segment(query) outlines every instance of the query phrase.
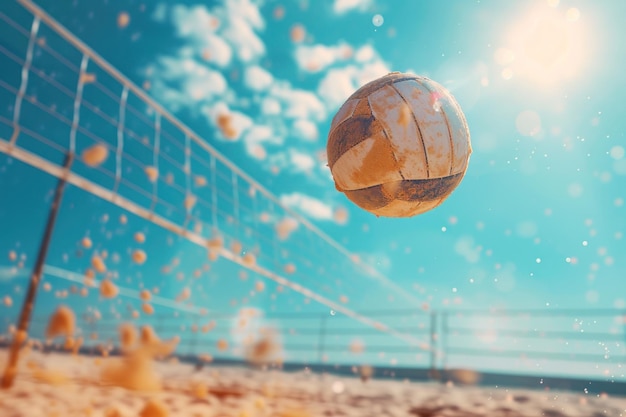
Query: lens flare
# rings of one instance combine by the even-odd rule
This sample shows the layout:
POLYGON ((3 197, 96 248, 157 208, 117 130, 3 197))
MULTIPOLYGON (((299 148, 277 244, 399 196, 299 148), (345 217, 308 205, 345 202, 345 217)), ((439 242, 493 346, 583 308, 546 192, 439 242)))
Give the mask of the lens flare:
POLYGON ((495 63, 506 68, 502 70, 503 79, 510 79, 514 73, 517 78, 524 78, 540 84, 553 86, 560 82, 573 79, 580 75, 583 69, 583 64, 590 58, 584 54, 588 49, 588 38, 585 33, 583 14, 576 8, 570 8, 565 11, 549 4, 535 9, 513 26, 508 37, 508 42, 497 49, 494 58, 495 63))

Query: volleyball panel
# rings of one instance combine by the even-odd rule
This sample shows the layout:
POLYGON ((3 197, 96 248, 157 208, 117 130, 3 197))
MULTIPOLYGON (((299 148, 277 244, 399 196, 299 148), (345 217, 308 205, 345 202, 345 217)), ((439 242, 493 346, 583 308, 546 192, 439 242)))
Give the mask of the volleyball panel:
POLYGON ((420 180, 401 180, 388 182, 378 185, 357 190, 345 191, 346 196, 358 206, 375 214, 394 217, 406 217, 400 214, 392 215, 395 206, 399 212, 403 212, 413 205, 421 204, 423 208, 434 207, 431 203, 439 204, 449 196, 462 180, 464 174, 460 173, 452 176, 420 180), (408 203, 402 205, 400 202, 408 203), (386 206, 390 207, 383 210, 386 206))
POLYGON ((355 99, 359 99, 366 98, 373 92, 384 86, 401 80, 405 80, 414 79, 416 76, 397 72, 393 72, 370 82, 364 85, 351 95, 347 100, 355 99))
POLYGON ((345 120, 332 129, 329 135, 327 145, 327 153, 328 165, 332 171, 336 162, 346 151, 368 138, 373 136, 382 131, 382 126, 374 120, 372 116, 354 116, 345 120))
POLYGON ((383 207, 387 205, 392 201, 392 197, 384 194, 381 184, 370 187, 356 190, 348 190, 344 192, 347 197, 358 206, 368 211, 372 212, 372 211, 383 207))
POLYGON ((373 116, 372 113, 368 99, 367 100, 367 97, 359 99, 358 103, 353 113, 353 116, 365 116, 369 117, 373 116))
POLYGON ((349 100, 344 103, 333 118, 331 125, 331 131, 335 127, 342 123, 353 115, 354 110, 359 101, 357 98, 353 100, 349 100))
POLYGON ((450 128, 450 132, 452 136, 452 174, 463 172, 467 169, 468 161, 471 151, 470 132, 464 115, 455 99, 447 92, 440 99, 441 108, 447 116, 450 128))
POLYGON ((389 84, 371 93, 367 98, 373 115, 379 123, 383 126, 391 147, 398 163, 398 167, 404 179, 419 179, 428 178, 428 169, 424 145, 414 116, 414 111, 393 86, 389 84))
MULTIPOLYGON (((463 173, 450 176, 420 180, 404 180, 395 188, 394 199, 406 201, 430 201, 447 197, 456 188, 463 178, 463 173)), ((389 184, 384 185, 389 188, 389 184)))
POLYGON ((445 115, 440 111, 436 111, 434 105, 439 92, 435 90, 431 91, 426 85, 415 80, 415 79, 396 82, 394 86, 402 97, 407 101, 417 120, 418 126, 426 153, 426 158, 428 170, 428 178, 444 177, 450 174, 452 153, 450 136, 448 124, 445 115))
POLYGON ((394 200, 385 206, 371 211, 374 214, 378 216, 393 217, 410 217, 424 213, 436 207, 442 203, 444 199, 440 199, 429 201, 414 201, 394 200))
POLYGON ((340 191, 361 189, 387 182, 402 180, 402 177, 398 169, 396 160, 388 141, 383 131, 379 129, 376 133, 348 149, 336 160, 331 169, 332 174, 335 181, 336 187, 340 191))

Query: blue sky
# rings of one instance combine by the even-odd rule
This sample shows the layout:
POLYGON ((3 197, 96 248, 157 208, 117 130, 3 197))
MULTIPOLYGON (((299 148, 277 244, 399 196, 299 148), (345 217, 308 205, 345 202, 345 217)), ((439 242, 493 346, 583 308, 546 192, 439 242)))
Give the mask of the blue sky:
MULTIPOLYGON (((230 0, 198 2, 75 1, 72 5, 42 0, 38 4, 244 171, 342 245, 378 269, 396 288, 354 276, 341 253, 307 253, 308 237, 299 235, 300 246, 280 242, 302 260, 309 259, 317 266, 336 257, 342 279, 329 275, 293 278, 298 283, 337 302, 343 295, 352 310, 422 307, 441 308, 503 307, 508 308, 625 308, 625 242, 626 156, 621 97, 626 87, 621 71, 626 61, 626 48, 618 35, 626 4, 614 1, 425 1, 387 2, 380 0, 268 1, 230 0), (335 189, 323 155, 331 118, 345 99, 359 86, 390 71, 412 72, 430 77, 449 89, 463 108, 471 132, 473 151, 465 179, 448 200, 431 212, 409 219, 377 218, 359 209, 335 189), (227 115, 228 129, 220 128, 219 115, 227 115), (120 25, 120 15, 130 17, 126 25, 120 25)), ((212 264, 205 283, 188 279, 206 260, 205 251, 133 216, 123 225, 118 221, 123 210, 70 187, 47 263, 80 273, 88 264, 88 251, 76 257, 83 236, 92 236, 95 250, 120 253, 121 262, 114 268, 126 287, 158 286, 164 298, 175 298, 184 286, 202 286, 192 296, 193 303, 218 311, 237 311, 246 297, 248 304, 267 311, 327 311, 328 307, 294 294, 272 298, 276 284, 266 281, 266 289, 249 296, 260 277, 224 281, 241 272, 224 259, 212 264), (137 246, 129 239, 139 229, 148 237, 143 247, 150 260, 142 266, 133 265, 127 255, 137 246), (178 281, 161 273, 162 265, 177 257, 186 276, 178 281)), ((2 156, 0 160, 0 191, 5 203, 0 205, 1 228, 0 254, 15 251, 18 259, 0 261, 1 288, 12 293, 22 284, 35 252, 55 180, 2 156), (14 269, 22 254, 26 257, 25 268, 14 269)), ((85 88, 85 99, 99 102, 103 111, 116 118, 117 105, 96 91, 85 88)), ((56 47, 78 66, 81 56, 43 29, 49 46, 56 47)), ((24 42, 7 30, 1 43, 16 54, 23 53, 24 42)), ((29 28, 28 15, 14 5, 4 13, 29 28)), ((2 116, 11 119, 13 98, 2 90, 2 116)), ((115 140, 115 131, 95 121, 88 127, 115 140)), ((15 62, 2 68, 11 84, 20 74, 15 62)), ((59 66, 54 75, 65 86, 76 82, 59 66)), ((95 298, 77 299, 70 302, 78 308, 93 307, 95 298)), ((115 83, 91 65, 99 83, 113 87, 115 83)), ((49 96, 48 101, 71 111, 71 101, 49 96)), ((66 137, 67 127, 43 126, 44 130, 66 137)), ((123 312, 124 304, 98 301, 100 309, 115 308, 123 312)), ((150 187, 136 172, 127 174, 138 185, 150 187)), ((619 322, 611 322, 601 330, 619 331, 619 322)), ((56 301, 43 297, 42 312, 56 301)), ((46 151, 45 156, 58 162, 61 155, 46 151)), ((136 158, 149 160, 150 154, 137 151, 136 158)), ((10 128, 2 125, 1 137, 6 139, 10 128)), ((58 289, 70 286, 59 280, 58 289)), ((129 126, 140 121, 129 117, 129 126)))

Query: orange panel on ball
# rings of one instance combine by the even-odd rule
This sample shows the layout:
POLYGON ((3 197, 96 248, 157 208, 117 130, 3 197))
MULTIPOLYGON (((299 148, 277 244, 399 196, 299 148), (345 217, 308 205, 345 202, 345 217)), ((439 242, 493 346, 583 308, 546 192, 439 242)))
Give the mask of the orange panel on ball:
POLYGON ((377 209, 371 210, 372 213, 378 216, 393 217, 409 217, 424 213, 438 206, 443 202, 444 198, 435 200, 422 202, 398 200, 394 200, 385 206, 377 209))
POLYGON ((331 171, 336 181, 336 186, 338 190, 354 190, 368 187, 379 184, 403 179, 397 168, 397 163, 389 143, 382 130, 377 133, 377 134, 366 139, 344 152, 342 156, 334 163, 331 171))

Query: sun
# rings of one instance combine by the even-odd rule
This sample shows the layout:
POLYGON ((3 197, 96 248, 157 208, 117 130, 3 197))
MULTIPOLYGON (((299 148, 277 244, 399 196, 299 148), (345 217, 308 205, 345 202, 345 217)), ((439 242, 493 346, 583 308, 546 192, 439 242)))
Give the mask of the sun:
POLYGON ((526 78, 542 85, 555 85, 563 81, 572 80, 580 75, 588 56, 588 39, 585 33, 585 26, 580 11, 576 8, 563 9, 555 6, 559 2, 549 1, 547 5, 534 9, 512 26, 509 34, 506 38, 505 46, 498 48, 494 55, 495 62, 501 67, 501 74, 504 79, 515 77, 526 78))

